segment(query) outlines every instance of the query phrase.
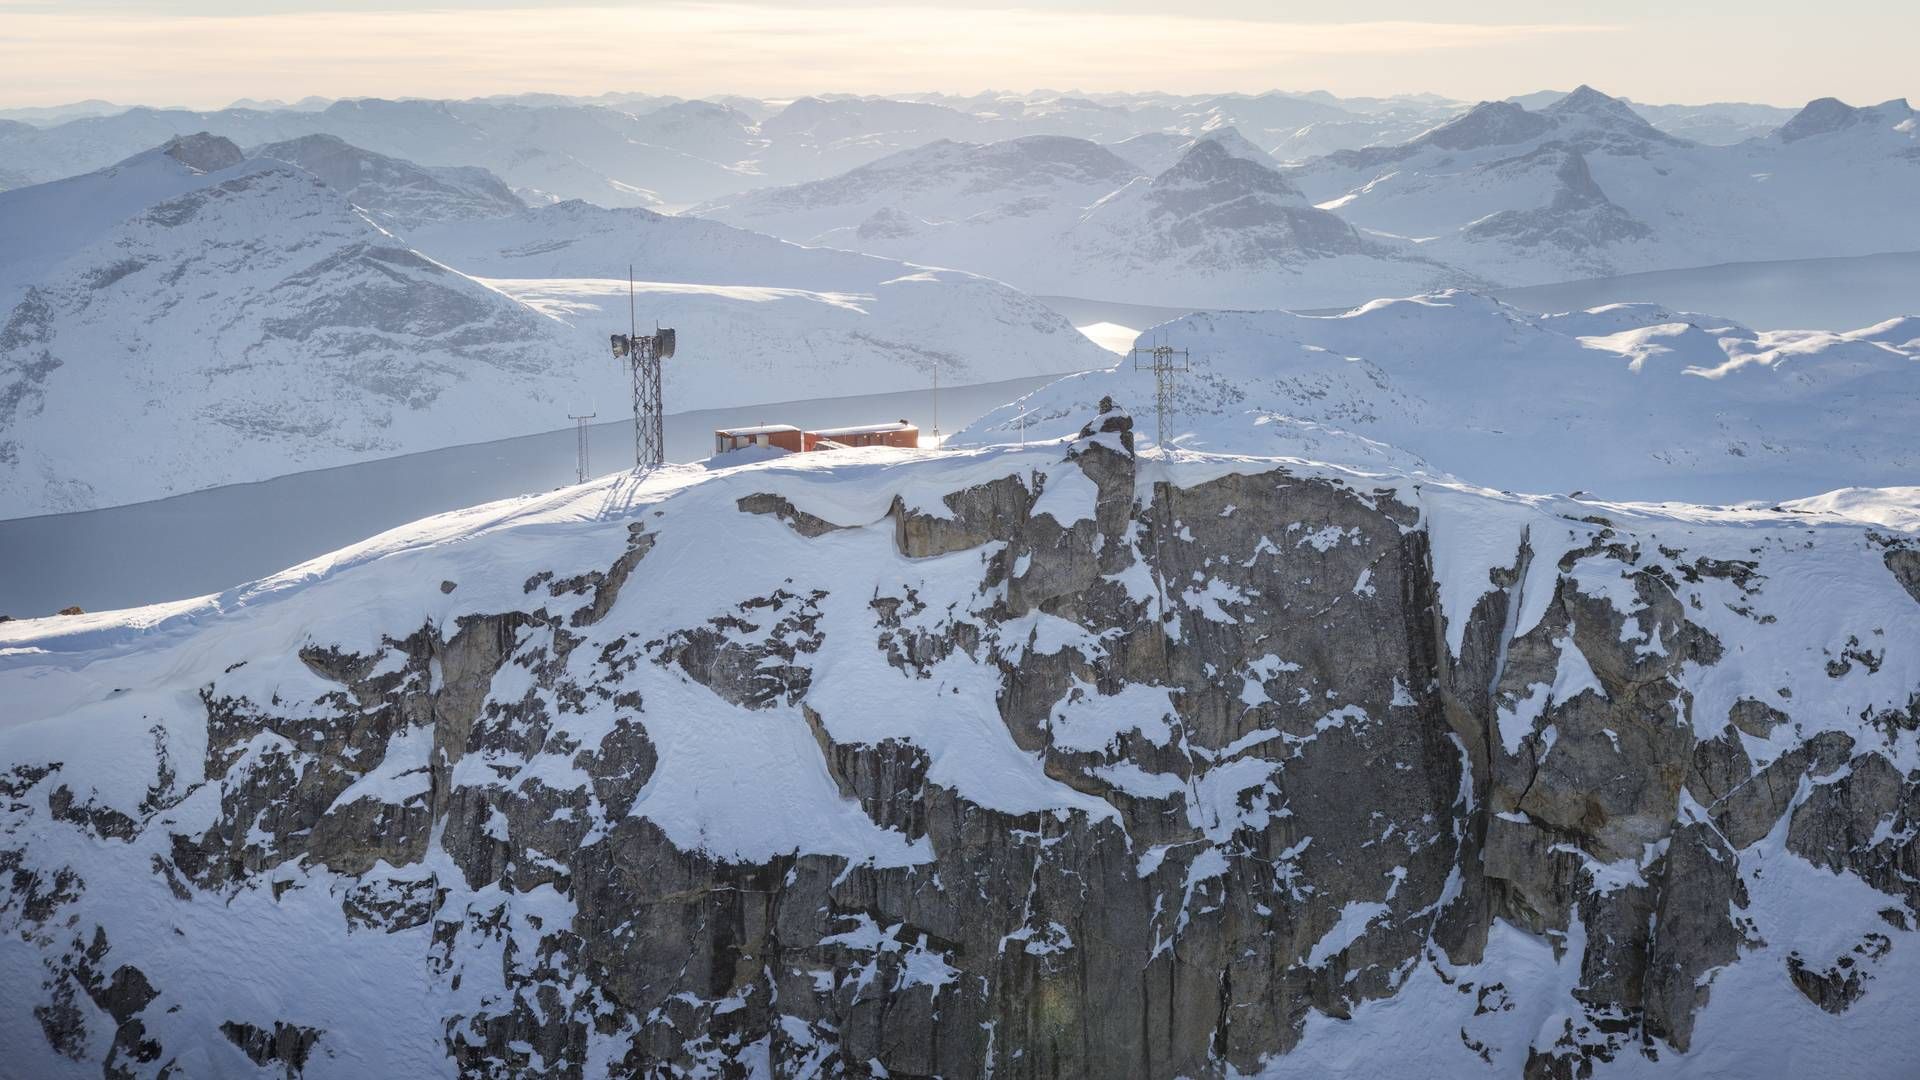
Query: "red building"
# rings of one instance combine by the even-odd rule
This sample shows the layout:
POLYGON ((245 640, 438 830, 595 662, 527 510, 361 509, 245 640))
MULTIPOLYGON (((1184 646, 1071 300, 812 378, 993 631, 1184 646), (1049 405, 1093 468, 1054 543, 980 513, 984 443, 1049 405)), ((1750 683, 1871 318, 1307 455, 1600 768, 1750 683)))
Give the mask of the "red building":
POLYGON ((777 424, 715 430, 715 454, 753 447, 770 447, 796 452, 876 446, 919 448, 918 427, 903 419, 893 422, 802 431, 793 425, 777 424))
POLYGON ((804 433, 806 450, 822 450, 855 447, 882 446, 905 448, 919 448, 918 427, 903 419, 895 422, 811 430, 804 433))
POLYGON ((715 430, 715 454, 751 447, 773 447, 798 453, 810 448, 807 443, 811 435, 791 425, 774 424, 715 430))

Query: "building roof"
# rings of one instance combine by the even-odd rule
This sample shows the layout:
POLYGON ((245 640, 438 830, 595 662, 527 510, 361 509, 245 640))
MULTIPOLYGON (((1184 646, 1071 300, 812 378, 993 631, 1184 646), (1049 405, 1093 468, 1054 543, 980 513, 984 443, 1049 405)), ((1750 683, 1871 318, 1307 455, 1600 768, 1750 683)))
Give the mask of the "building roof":
POLYGON ((876 434, 917 430, 916 426, 904 420, 894 422, 829 428, 814 429, 811 433, 819 437, 830 438, 868 434, 876 434))
POLYGON ((771 424, 754 426, 716 429, 715 436, 724 436, 735 437, 800 431, 796 426, 782 424, 771 424))

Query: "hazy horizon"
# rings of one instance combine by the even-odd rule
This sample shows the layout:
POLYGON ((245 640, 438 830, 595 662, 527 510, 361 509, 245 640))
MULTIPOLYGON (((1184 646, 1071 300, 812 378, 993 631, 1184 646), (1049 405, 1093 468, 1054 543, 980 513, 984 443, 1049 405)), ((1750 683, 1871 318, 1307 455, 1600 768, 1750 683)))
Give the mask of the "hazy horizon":
POLYGON ((505 94, 639 92, 696 98, 729 93, 777 99, 813 94, 976 93, 987 87, 1055 87, 1092 93, 1158 90, 1177 94, 1324 90, 1348 98, 1429 92, 1468 102, 1587 82, 1610 94, 1650 103, 1751 102, 1793 107, 1822 96, 1867 105, 1920 92, 1903 51, 1920 33, 1920 5, 1844 0, 1812 12, 1797 5, 1706 0, 1677 15, 1646 0, 1558 7, 1494 0, 1433 17, 1434 8, 1404 0, 1375 0, 1336 19, 1301 5, 1262 5, 1249 0, 1199 0, 1172 14, 1137 0, 1061 0, 1025 3, 873 4, 812 0, 800 4, 580 2, 544 8, 510 0, 386 0, 157 3, 149 0, 0 0, 0 108, 45 107, 88 100, 212 110, 239 100, 362 97, 470 98, 505 94))

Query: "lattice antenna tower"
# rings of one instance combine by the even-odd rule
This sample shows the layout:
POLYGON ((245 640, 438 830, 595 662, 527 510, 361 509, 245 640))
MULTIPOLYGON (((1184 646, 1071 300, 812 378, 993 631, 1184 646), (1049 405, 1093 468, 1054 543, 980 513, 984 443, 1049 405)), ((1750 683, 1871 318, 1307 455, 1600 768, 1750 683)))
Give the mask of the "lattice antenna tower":
POLYGON ((589 442, 588 421, 597 417, 597 412, 585 414, 568 414, 568 418, 576 422, 577 482, 584 483, 589 475, 589 442))
POLYGON ((635 431, 635 462, 638 469, 653 469, 664 463, 664 430, 661 361, 674 356, 677 336, 674 329, 656 327, 654 335, 638 336, 633 269, 630 264, 629 280, 630 334, 612 335, 611 342, 613 356, 628 359, 632 377, 632 390, 635 431))
POLYGON ((1190 371, 1190 358, 1188 349, 1173 347, 1162 341, 1148 347, 1135 346, 1131 352, 1135 369, 1151 368, 1155 377, 1156 447, 1165 454, 1165 420, 1168 413, 1174 411, 1173 397, 1177 375, 1190 371))

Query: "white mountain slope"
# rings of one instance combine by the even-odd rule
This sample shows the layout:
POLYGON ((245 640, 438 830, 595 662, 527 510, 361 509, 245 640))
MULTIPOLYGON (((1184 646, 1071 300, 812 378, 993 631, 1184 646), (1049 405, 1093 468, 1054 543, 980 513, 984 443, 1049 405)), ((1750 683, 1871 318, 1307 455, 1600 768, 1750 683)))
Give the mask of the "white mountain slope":
POLYGON ((331 135, 312 135, 254 148, 250 155, 293 164, 320 178, 389 230, 399 232, 428 222, 511 215, 525 209, 525 203, 494 175, 478 167, 428 167, 364 150, 331 135))
POLYGON ((625 327, 628 263, 639 281, 639 316, 677 328, 682 354, 666 366, 666 392, 675 409, 709 408, 749 402, 921 389, 935 380, 957 385, 1100 367, 1108 356, 1050 308, 998 282, 965 273, 931 269, 849 252, 804 247, 717 222, 569 202, 500 219, 446 224, 415 231, 421 249, 574 326, 585 355, 604 354, 608 331, 625 327))
POLYGON ((22 291, 74 251, 90 245, 114 225, 153 204, 202 186, 204 174, 239 164, 244 155, 228 140, 193 136, 170 142, 158 151, 139 154, 107 169, 42 185, 0 193, 0 311, 10 310, 22 291))
POLYGON ((1513 285, 1738 261, 1855 255, 1920 247, 1920 222, 1912 193, 1920 183, 1920 130, 1904 101, 1858 110, 1830 100, 1812 103, 1776 134, 1723 147, 1694 144, 1659 131, 1622 102, 1584 86, 1535 113, 1511 102, 1488 102, 1402 145, 1336 153, 1287 171, 1311 198, 1362 228, 1426 240, 1431 256, 1513 285))
MULTIPOLYGON (((550 428, 580 359, 564 326, 401 245, 311 175, 285 164, 257 160, 146 188, 149 204, 80 245, 23 291, 0 328, 0 517, 84 509, 373 457, 550 428)), ((117 170, 116 181, 134 184, 166 167, 137 158, 117 170)))
MULTIPOLYGON (((1374 463, 1515 490, 1596 492, 1603 497, 1728 502, 1798 498, 1846 485, 1901 485, 1920 475, 1920 446, 1909 436, 1911 418, 1920 414, 1920 318, 1901 319, 1848 333, 1756 332, 1720 319, 1644 305, 1621 305, 1562 315, 1533 316, 1472 293, 1446 294, 1372 303, 1339 316, 1301 316, 1280 312, 1195 314, 1151 329, 1141 339, 1190 349, 1193 370, 1175 377, 1176 431, 1182 449, 1374 463)), ((954 446, 1063 435, 1102 397, 1111 396, 1151 430, 1154 378, 1125 359, 1108 369, 1064 379, 984 417, 949 440, 954 446)))
POLYGON ((1137 164, 1100 145, 1078 138, 1035 136, 984 144, 942 140, 898 153, 825 180, 740 194, 695 208, 692 213, 792 240, 970 269, 986 254, 1028 237, 1027 247, 1035 245, 1034 233, 1057 231, 1063 215, 1076 214, 1144 173, 1137 164), (949 251, 960 244, 974 245, 979 252, 973 259, 949 251))
POLYGON ((749 193, 695 212, 794 239, 975 271, 1041 294, 1088 295, 1119 302, 1266 307, 1323 306, 1472 280, 1399 244, 1362 237, 1338 217, 1310 206, 1259 150, 1228 128, 1188 142, 1172 165, 1150 177, 1109 150, 1078 139, 1034 138, 984 145, 940 144, 905 153, 826 181, 749 193))
POLYGON ((309 172, 265 159, 244 162, 231 142, 207 136, 147 153, 100 174, 0 194, 0 216, 20 241, 0 249, 0 282, 9 299, 0 328, 0 517, 91 508, 381 456, 555 429, 583 405, 624 412, 628 380, 607 351, 607 333, 626 327, 624 267, 634 260, 650 271, 648 313, 681 330, 682 356, 668 367, 668 399, 675 410, 923 388, 939 373, 953 385, 1096 367, 1106 356, 1051 310, 993 281, 842 253, 808 250, 715 223, 570 205, 421 228, 405 242, 382 230, 309 172), (522 279, 492 287, 472 275, 522 279))

